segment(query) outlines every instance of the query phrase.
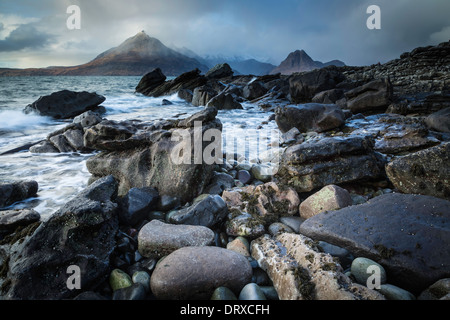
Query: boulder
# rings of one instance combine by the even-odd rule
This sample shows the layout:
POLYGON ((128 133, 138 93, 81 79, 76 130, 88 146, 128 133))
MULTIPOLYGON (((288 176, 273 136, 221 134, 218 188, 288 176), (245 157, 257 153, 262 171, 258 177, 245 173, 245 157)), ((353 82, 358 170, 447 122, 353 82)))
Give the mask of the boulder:
POLYGON ((198 201, 194 200, 194 204, 185 208, 176 211, 170 214, 169 221, 171 223, 177 224, 198 225, 208 227, 213 227, 223 220, 228 214, 227 206, 224 200, 218 195, 206 195, 201 197, 198 201))
POLYGON ((344 91, 341 89, 329 89, 331 90, 326 90, 318 93, 312 98, 312 102, 316 103, 327 104, 336 104, 338 100, 342 99, 344 96, 344 91))
POLYGON ((425 120, 426 123, 431 130, 432 130, 449 133, 450 131, 450 107, 449 107, 436 112, 429 115, 425 120))
POLYGON ((450 201, 428 196, 390 193, 376 197, 361 205, 347 207, 336 211, 320 213, 302 223, 299 232, 315 240, 321 240, 347 249, 356 256, 369 258, 380 264, 386 269, 389 283, 396 285, 415 294, 423 290, 439 279, 449 276, 450 257, 443 248, 448 248, 450 241, 450 201))
POLYGON ((212 295, 215 289, 222 286, 228 288, 237 296, 244 286, 251 281, 252 275, 252 269, 250 264, 246 257, 233 251, 218 247, 207 247, 186 247, 178 249, 167 256, 156 266, 151 277, 151 290, 157 299, 173 299, 177 300, 196 299, 209 299, 212 295))
POLYGON ((319 191, 310 196, 301 203, 299 209, 301 217, 305 219, 309 218, 321 212, 337 210, 348 206, 352 205, 352 199, 348 191, 338 186, 334 185, 329 185, 324 187, 319 191))
MULTIPOLYGON (((109 175, 115 176, 119 182, 119 195, 123 196, 132 188, 153 187, 159 192, 160 196, 169 196, 178 198, 183 203, 189 202, 203 191, 210 179, 215 165, 207 163, 201 159, 192 162, 196 148, 192 148, 197 141, 193 134, 198 130, 193 128, 196 121, 202 121, 201 134, 210 129, 216 129, 220 134, 222 127, 220 120, 216 119, 217 111, 213 108, 207 108, 185 119, 179 120, 168 120, 147 122, 133 121, 116 122, 112 121, 104 121, 86 130, 84 137, 85 145, 95 149, 103 151, 88 160, 86 165, 90 173, 98 177, 109 175), (180 156, 181 150, 191 157, 180 156)), ((210 142, 200 141, 202 154, 210 142)))
POLYGON ((243 109, 242 105, 238 102, 236 100, 233 94, 222 91, 222 92, 213 97, 206 105, 206 107, 213 107, 219 110, 220 110, 243 109))
POLYGON ((100 104, 104 102, 106 98, 95 93, 84 92, 77 92, 66 90, 62 90, 40 98, 25 108, 24 111, 27 114, 33 112, 43 116, 49 116, 58 119, 63 119, 72 118, 81 114, 89 110, 96 110, 100 104))
POLYGON ((142 86, 136 91, 142 93, 148 96, 155 97, 166 96, 178 93, 181 90, 188 90, 193 91, 197 87, 205 85, 207 82, 207 78, 199 73, 201 73, 200 69, 196 69, 184 73, 175 78, 176 79, 166 81, 155 87, 153 85, 148 88, 142 86))
POLYGON ((74 124, 80 124, 82 128, 89 127, 97 124, 101 122, 102 120, 101 116, 97 113, 89 110, 75 117, 73 121, 74 124))
POLYGON ((253 81, 245 86, 244 86, 242 94, 243 97, 248 100, 253 100, 261 97, 266 94, 268 90, 267 89, 260 81, 253 81))
POLYGON ((20 226, 26 226, 40 220, 40 214, 32 209, 24 209, 20 210, 10 210, 0 211, 0 235, 3 233, 9 233, 13 231, 20 226))
POLYGON ((395 188, 404 193, 408 193, 428 195, 448 199, 450 199, 450 189, 449 185, 450 179, 450 170, 448 165, 450 162, 450 143, 444 143, 440 145, 403 156, 395 159, 386 165, 386 172, 389 179, 395 187, 395 188))
POLYGON ((6 207, 16 202, 24 200, 28 198, 36 196, 38 189, 38 183, 33 180, 28 181, 15 181, 10 183, 6 183, 0 184, 0 207, 6 207))
POLYGON ((374 80, 364 85, 348 91, 345 94, 347 101, 347 108, 351 110, 354 113, 373 111, 384 110, 388 107, 392 100, 393 94, 393 90, 392 85, 389 78, 385 79, 374 80))
POLYGON ((216 65, 208 71, 206 72, 205 77, 213 79, 219 79, 233 76, 233 72, 230 66, 226 63, 221 63, 223 64, 218 64, 216 65))
POLYGON ((208 246, 213 244, 214 240, 214 232, 207 227, 195 225, 179 225, 169 224, 156 220, 152 220, 141 228, 138 235, 138 248, 139 252, 143 257, 150 258, 160 258, 167 255, 180 248, 190 246, 208 246))
POLYGON ((304 103, 311 102, 313 97, 318 93, 327 90, 334 89, 337 84, 345 80, 345 76, 334 66, 318 69, 308 72, 292 74, 289 78, 289 87, 290 99, 292 103, 304 103))
POLYGON ((373 139, 366 137, 351 136, 343 138, 324 138, 318 141, 314 141, 295 145, 287 148, 282 156, 280 168, 275 176, 283 183, 292 187, 298 192, 309 192, 317 188, 321 188, 327 185, 382 177, 384 173, 384 167, 385 161, 377 154, 373 150, 373 139))
POLYGON ((115 236, 118 229, 117 205, 114 201, 117 191, 117 183, 111 175, 96 181, 78 194, 75 198, 64 205, 47 220, 39 224, 39 222, 30 225, 21 237, 16 237, 7 244, 0 246, 0 259, 3 264, 3 274, 0 278, 1 296, 6 299, 27 299, 31 300, 64 299, 73 297, 80 292, 76 290, 70 290, 67 284, 69 279, 68 266, 76 266, 80 268, 80 274, 81 288, 86 290, 93 288, 104 280, 110 267, 110 256, 116 246, 115 236))
POLYGON ((149 72, 143 76, 138 84, 135 89, 136 91, 145 95, 149 95, 150 92, 156 88, 164 83, 166 79, 166 77, 162 72, 160 68, 157 68, 150 72, 149 72))
POLYGON ((157 203, 159 199, 159 195, 157 190, 153 188, 147 187, 142 188, 131 188, 127 194, 121 199, 120 203, 120 207, 119 218, 120 222, 127 225, 132 226, 136 225, 143 221, 148 215, 151 210, 155 208, 157 203))
POLYGON ((281 132, 285 133, 295 127, 301 132, 305 132, 312 131, 321 132, 335 129, 341 126, 345 123, 345 118, 344 114, 340 108, 333 104, 327 105, 323 104, 310 103, 302 105, 291 105, 279 107, 275 110, 276 117, 275 120, 281 132))
POLYGON ((283 233, 275 237, 264 236, 252 241, 251 247, 252 257, 258 261, 258 265, 268 274, 281 300, 384 300, 383 296, 371 289, 352 282, 350 278, 344 274, 342 267, 328 254, 319 251, 312 240, 305 236, 291 233, 283 233))
POLYGON ((197 106, 206 106, 209 101, 215 96, 217 95, 217 92, 208 85, 203 85, 205 86, 201 86, 194 89, 192 99, 192 105, 197 106))

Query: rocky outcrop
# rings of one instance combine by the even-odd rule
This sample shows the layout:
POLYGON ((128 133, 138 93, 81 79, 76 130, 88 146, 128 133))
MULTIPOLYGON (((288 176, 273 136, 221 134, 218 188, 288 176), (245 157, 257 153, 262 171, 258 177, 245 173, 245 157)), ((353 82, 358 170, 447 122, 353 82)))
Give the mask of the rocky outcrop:
POLYGON ((393 91, 394 97, 397 101, 398 106, 394 106, 390 109, 400 114, 421 112, 426 113, 437 111, 450 106, 450 101, 446 93, 449 89, 450 77, 450 40, 435 46, 420 47, 401 55, 399 59, 395 59, 384 64, 379 64, 362 67, 346 67, 340 68, 349 81, 359 81, 368 82, 374 80, 389 79, 393 87, 393 91))
POLYGON ((283 154, 281 159, 280 168, 276 175, 283 183, 292 187, 298 192, 308 192, 325 186, 331 184, 337 184, 367 179, 375 179, 384 176, 384 160, 377 154, 373 150, 373 140, 366 137, 350 136, 345 138, 324 138, 316 142, 312 141, 299 144, 288 147, 283 154))
POLYGON ((29 150, 32 153, 56 153, 79 152, 90 152, 93 150, 84 144, 84 132, 90 127, 97 124, 102 121, 102 119, 99 114, 91 111, 87 111, 74 118, 73 122, 63 128, 49 134, 46 139, 30 147, 29 150))
POLYGON ((147 122, 135 121, 125 121, 121 122, 109 121, 104 121, 88 129, 84 136, 85 145, 94 149, 104 151, 87 160, 87 167, 90 173, 97 177, 112 175, 119 181, 119 194, 124 195, 132 188, 153 187, 159 192, 160 196, 167 195, 174 196, 184 203, 188 202, 201 193, 204 188, 208 183, 213 171, 213 164, 207 164, 201 159, 194 162, 194 143, 200 143, 202 154, 208 143, 199 140, 194 135, 194 121, 202 122, 201 131, 202 135, 208 129, 222 130, 221 122, 215 118, 217 110, 213 108, 207 108, 185 119, 147 122), (180 159, 181 149, 192 156, 180 159))
POLYGON ((382 265, 386 270, 389 277, 388 282, 410 291, 416 294, 438 280, 449 276, 450 255, 438 248, 447 248, 450 243, 449 201, 428 196, 392 193, 376 197, 361 205, 347 207, 336 211, 320 213, 300 224, 300 233, 305 235, 315 240, 321 240, 347 249, 355 255, 372 259, 382 265))
POLYGON ((6 299, 63 299, 73 297, 77 291, 71 291, 67 284, 69 276, 68 269, 71 265, 79 266, 81 274, 81 287, 85 289, 98 285, 109 268, 110 255, 115 247, 115 235, 118 229, 117 205, 114 201, 117 191, 117 183, 111 175, 97 181, 85 189, 72 200, 67 203, 42 224, 38 222, 30 225, 22 232, 22 236, 12 237, 9 242, 0 246, 0 259, 2 263, 2 275, 0 279, 0 295, 6 299))
POLYGON ((49 116, 58 119, 63 119, 72 118, 79 115, 88 110, 99 110, 100 104, 104 102, 106 98, 95 93, 84 92, 77 92, 66 90, 55 92, 47 96, 43 96, 25 108, 24 111, 27 114, 33 112, 43 116, 49 116))
POLYGON ((398 190, 404 193, 408 193, 428 195, 448 199, 450 199, 450 187, 449 189, 450 173, 448 163, 450 163, 450 143, 445 143, 438 146, 426 149, 397 158, 390 162, 386 166, 386 172, 389 179, 398 190))

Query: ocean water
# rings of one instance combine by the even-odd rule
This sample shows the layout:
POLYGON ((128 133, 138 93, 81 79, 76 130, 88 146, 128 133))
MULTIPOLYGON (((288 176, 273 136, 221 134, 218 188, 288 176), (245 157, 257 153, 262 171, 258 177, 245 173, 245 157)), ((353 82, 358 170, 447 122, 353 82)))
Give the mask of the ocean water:
MULTIPOLYGON (((139 119, 144 121, 158 119, 184 118, 196 112, 200 111, 202 107, 195 107, 174 95, 165 97, 153 98, 144 96, 135 92, 135 88, 141 77, 96 77, 90 76, 66 77, 0 77, 0 154, 25 145, 45 139, 48 134, 67 125, 71 120, 56 120, 46 117, 30 114, 24 114, 22 110, 40 97, 61 90, 84 91, 95 92, 107 97, 103 105, 108 112, 102 117, 112 120, 139 119), (172 101, 171 105, 162 105, 163 98, 172 101)), ((33 154, 26 150, 10 154, 0 155, 0 182, 8 182, 20 180, 35 180, 40 184, 37 197, 12 205, 10 209, 23 208, 32 208, 41 214, 43 221, 47 218, 66 202, 87 186, 90 174, 86 168, 86 160, 94 154, 74 153, 48 154, 33 154)), ((277 128, 274 121, 267 121, 271 114, 254 105, 243 103, 244 110, 229 110, 219 111, 218 117, 223 123, 224 150, 228 152, 239 152, 244 147, 254 151, 253 145, 271 144, 270 139, 276 139, 277 128)))

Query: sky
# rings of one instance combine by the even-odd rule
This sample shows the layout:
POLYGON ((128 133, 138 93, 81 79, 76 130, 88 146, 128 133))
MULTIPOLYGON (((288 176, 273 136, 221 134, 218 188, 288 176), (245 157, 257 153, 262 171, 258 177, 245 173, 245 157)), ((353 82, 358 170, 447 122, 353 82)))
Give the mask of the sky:
POLYGON ((252 58, 278 65, 292 51, 303 49, 315 60, 324 62, 337 59, 354 66, 386 62, 399 57, 402 53, 420 46, 435 45, 450 39, 450 0, 238 0, 39 0, 0 0, 0 67, 18 68, 80 65, 93 59, 100 53, 118 45, 128 38, 143 30, 152 37, 157 38, 171 48, 187 48, 200 55, 252 58), (368 29, 366 22, 371 16, 366 9, 372 5, 377 5, 381 11, 380 17, 381 29, 368 29), (72 15, 66 8, 76 4, 80 9, 80 29, 69 29, 66 22, 72 15))

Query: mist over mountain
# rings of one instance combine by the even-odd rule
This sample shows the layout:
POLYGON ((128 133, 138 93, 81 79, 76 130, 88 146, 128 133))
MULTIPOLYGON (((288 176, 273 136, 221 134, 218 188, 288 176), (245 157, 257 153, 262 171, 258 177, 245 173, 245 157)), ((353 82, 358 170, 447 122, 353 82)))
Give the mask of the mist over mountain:
POLYGON ((345 64, 337 59, 326 63, 315 61, 303 50, 298 50, 289 54, 287 58, 278 66, 247 57, 228 57, 219 55, 202 57, 186 47, 180 48, 170 48, 157 39, 152 37, 142 31, 127 39, 118 46, 105 51, 89 62, 77 66, 17 69, 4 68, 0 70, 0 76, 33 75, 64 75, 71 76, 75 75, 96 76, 141 76, 159 67, 166 76, 176 76, 197 68, 204 73, 217 64, 222 63, 228 63, 236 74, 251 74, 257 76, 280 73, 289 74, 296 72, 308 71, 330 65, 341 66, 345 64))

